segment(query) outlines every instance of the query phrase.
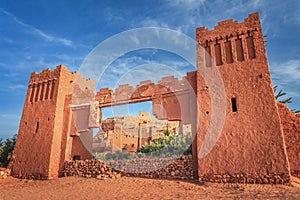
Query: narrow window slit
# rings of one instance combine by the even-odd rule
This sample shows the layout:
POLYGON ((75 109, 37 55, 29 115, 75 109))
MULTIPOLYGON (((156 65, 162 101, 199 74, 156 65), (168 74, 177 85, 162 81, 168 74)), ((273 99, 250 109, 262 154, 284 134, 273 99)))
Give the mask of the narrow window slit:
POLYGON ((249 59, 253 59, 256 58, 255 52, 255 48, 253 38, 253 36, 248 36, 246 39, 247 44, 248 54, 249 59))
POLYGON ((236 47, 237 61, 244 61, 244 55, 242 42, 241 38, 237 38, 235 41, 236 43, 236 47))
POLYGON ((211 67, 212 66, 211 55, 211 50, 210 46, 206 46, 205 49, 206 53, 205 51, 205 57, 206 67, 211 67))
POLYGON ((210 67, 212 66, 211 55, 211 49, 209 43, 208 39, 207 41, 206 39, 205 48, 205 59, 206 67, 210 67))
POLYGON ((35 132, 37 135, 39 128, 39 122, 36 122, 36 128, 35 132))
POLYGON ((33 84, 32 87, 31 91, 30 102, 33 103, 33 101, 35 90, 35 84, 33 84))
POLYGON ((48 81, 46 86, 46 90, 45 99, 48 99, 50 87, 50 81, 48 81))
POLYGON ((50 99, 53 99, 55 86, 55 80, 53 80, 51 90, 50 99))
POLYGON ((229 64, 233 63, 232 49, 231 42, 232 41, 228 41, 226 42, 225 43, 226 60, 226 63, 229 64))
POLYGON ((42 101, 44 97, 44 93, 45 85, 46 84, 42 83, 42 87, 40 97, 41 102, 42 101))
POLYGON ((217 66, 222 65, 222 60, 221 47, 220 43, 217 43, 214 45, 215 49, 215 56, 216 64, 217 66))
POLYGON ((35 96, 35 102, 37 102, 39 98, 40 87, 40 83, 39 85, 38 83, 35 96))
POLYGON ((232 112, 237 112, 237 105, 236 98, 231 98, 232 110, 232 112))

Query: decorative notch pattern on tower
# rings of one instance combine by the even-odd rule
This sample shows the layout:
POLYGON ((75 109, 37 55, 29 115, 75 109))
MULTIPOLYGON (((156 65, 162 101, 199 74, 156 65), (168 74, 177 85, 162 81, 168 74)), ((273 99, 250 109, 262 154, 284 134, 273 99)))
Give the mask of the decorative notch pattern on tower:
POLYGON ((244 61, 244 54, 242 40, 237 33, 237 38, 235 39, 236 51, 237 61, 244 61))
POLYGON ((211 60, 213 60, 216 66, 227 64, 231 64, 235 62, 241 62, 247 60, 251 60, 256 58, 256 49, 254 41, 257 34, 257 28, 243 26, 245 27, 237 31, 230 27, 240 26, 241 28, 245 22, 239 24, 238 22, 231 20, 227 20, 219 23, 214 30, 209 30, 205 27, 197 28, 197 43, 201 46, 203 46, 206 52, 205 59, 206 66, 209 67, 211 66, 211 60), (205 37, 205 40, 202 36, 207 36, 209 32, 210 38, 205 37), (223 30, 220 32, 221 29, 225 29, 223 30))
POLYGON ((29 100, 31 104, 32 103, 49 99, 53 99, 56 83, 56 78, 53 79, 44 81, 40 81, 37 83, 35 83, 29 84, 28 90, 30 95, 28 96, 30 96, 29 100))

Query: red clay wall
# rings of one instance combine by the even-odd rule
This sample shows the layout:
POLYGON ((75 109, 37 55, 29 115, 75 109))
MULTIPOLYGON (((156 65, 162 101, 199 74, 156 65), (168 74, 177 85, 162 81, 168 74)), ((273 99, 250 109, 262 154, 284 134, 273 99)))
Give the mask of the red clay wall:
POLYGON ((300 143, 299 145, 300 139, 300 114, 297 114, 289 110, 286 105, 281 103, 277 103, 279 113, 284 134, 285 142, 286 149, 290 166, 290 168, 291 174, 300 177, 300 143))
MULTIPOLYGON (((217 68, 223 79, 226 95, 226 120, 222 131, 215 145, 208 155, 203 158, 198 157, 198 173, 200 180, 207 181, 217 180, 227 175, 241 174, 253 177, 247 182, 255 182, 256 178, 268 176, 280 176, 283 182, 289 182, 289 167, 283 140, 283 135, 273 92, 266 54, 264 41, 258 13, 249 15, 242 24, 232 20, 221 22, 213 30, 209 30, 204 27, 197 29, 197 43, 204 47, 208 51, 210 50, 214 63, 218 64, 217 68), (237 107, 237 111, 233 111, 232 99, 235 98, 237 107), (238 44, 239 37, 242 42, 242 52, 238 44), (230 49, 225 43, 231 42, 230 49), (253 37, 253 43, 248 39, 253 37)), ((212 115, 210 99, 209 88, 206 90, 201 76, 199 73, 198 82, 197 94, 200 105, 199 113, 200 119, 197 138, 198 150, 199 153, 203 143, 212 115)), ((199 49, 197 53, 198 59, 198 70, 208 67, 200 56, 201 51, 199 49)))
MULTIPOLYGON (((55 115, 56 123, 54 129, 54 135, 53 139, 50 163, 49 168, 49 177, 58 177, 61 173, 62 168, 63 164, 66 160, 73 160, 74 155, 78 155, 83 159, 92 159, 91 150, 89 151, 86 149, 92 146, 92 133, 89 131, 87 131, 81 135, 76 134, 78 130, 76 125, 72 111, 71 105, 79 105, 83 103, 89 103, 93 100, 94 80, 86 80, 81 74, 77 73, 70 73, 66 66, 61 66, 60 81, 57 98, 56 111, 55 115), (89 138, 89 141, 90 142, 86 142, 88 139, 85 138, 89 138), (82 144, 84 140, 86 144, 82 144), (82 140, 78 138, 82 138, 82 140)), ((88 127, 88 123, 86 126, 88 127)))

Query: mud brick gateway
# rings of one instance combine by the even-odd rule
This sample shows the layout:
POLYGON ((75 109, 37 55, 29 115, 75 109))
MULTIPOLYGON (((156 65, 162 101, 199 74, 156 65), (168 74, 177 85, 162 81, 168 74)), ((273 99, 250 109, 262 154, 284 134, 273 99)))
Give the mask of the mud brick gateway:
POLYGON ((287 109, 285 105, 277 104, 274 96, 266 53, 264 39, 258 13, 249 15, 242 23, 232 20, 228 20, 221 22, 212 30, 202 27, 196 29, 196 42, 204 48, 211 58, 200 59, 201 50, 197 48, 197 71, 190 72, 181 80, 170 77, 166 77, 156 84, 146 81, 134 88, 128 85, 122 85, 114 91, 107 88, 101 89, 94 95, 94 80, 87 80, 79 73, 70 73, 65 66, 60 65, 53 71, 46 69, 39 74, 35 72, 31 74, 28 90, 20 125, 15 151, 15 157, 12 168, 12 173, 14 177, 40 179, 55 178, 61 176, 65 161, 69 161, 75 158, 86 159, 91 159, 92 133, 91 128, 99 126, 101 119, 101 108, 122 103, 132 103, 151 100, 153 105, 153 112, 158 119, 180 120, 182 116, 177 106, 182 106, 184 110, 189 110, 185 123, 191 123, 195 120, 199 120, 199 127, 193 126, 192 131, 195 137, 193 141, 193 169, 199 180, 204 181, 215 181, 225 176, 250 177, 260 177, 279 179, 286 183, 290 182, 291 173, 298 173, 300 169, 300 152, 299 137, 300 117, 287 109), (210 103, 211 96, 205 82, 200 74, 202 67, 210 67, 211 61, 215 63, 224 83, 226 95, 226 113, 224 126, 215 145, 210 152, 204 157, 197 155, 201 147, 211 120, 212 107, 210 103), (195 102, 191 101, 189 92, 179 87, 184 80, 190 84, 200 106, 196 110, 192 107, 195 102), (154 107, 161 104, 166 112, 164 116, 154 107), (169 88, 173 88, 179 93, 175 94, 169 88))

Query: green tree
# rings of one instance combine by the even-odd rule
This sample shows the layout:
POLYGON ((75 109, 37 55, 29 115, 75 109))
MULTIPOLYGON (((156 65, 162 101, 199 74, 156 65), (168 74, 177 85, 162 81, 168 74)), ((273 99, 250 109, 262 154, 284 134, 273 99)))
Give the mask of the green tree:
POLYGON ((144 154, 144 156, 157 157, 162 157, 179 156, 182 154, 186 155, 191 154, 192 151, 191 146, 192 136, 190 133, 186 133, 181 135, 175 135, 171 132, 167 130, 167 131, 164 132, 164 136, 161 137, 153 140, 148 143, 145 143, 142 147, 137 150, 138 156, 138 157, 142 157, 141 154, 144 154))
POLYGON ((13 156, 12 157, 16 141, 16 135, 15 135, 11 138, 7 138, 9 139, 3 140, 4 139, 0 138, 0 166, 3 167, 7 167, 8 165, 12 160, 13 156))

